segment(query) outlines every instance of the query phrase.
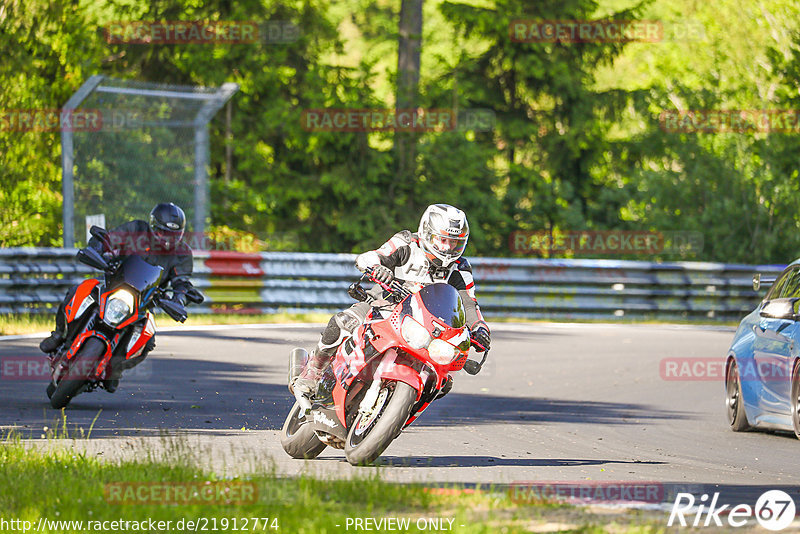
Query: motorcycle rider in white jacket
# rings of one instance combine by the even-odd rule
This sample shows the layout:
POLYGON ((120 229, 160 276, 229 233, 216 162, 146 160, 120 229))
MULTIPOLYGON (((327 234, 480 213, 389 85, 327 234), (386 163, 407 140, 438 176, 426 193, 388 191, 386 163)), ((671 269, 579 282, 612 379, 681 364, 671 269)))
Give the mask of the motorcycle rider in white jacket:
MULTIPOLYGON (((362 272, 371 267, 374 275, 381 283, 388 284, 395 279, 401 281, 406 288, 414 293, 430 283, 445 282, 459 290, 465 307, 467 322, 474 342, 479 351, 488 350, 490 346, 490 332, 477 303, 471 267, 467 260, 461 257, 468 241, 469 229, 465 212, 446 204, 429 205, 422 216, 417 234, 406 230, 397 233, 379 248, 359 255, 356 260, 356 265, 362 272)), ((294 393, 295 389, 305 395, 313 394, 324 371, 335 355, 340 344, 351 335, 365 320, 371 306, 365 302, 360 302, 332 316, 302 373, 292 381, 289 389, 294 393)))

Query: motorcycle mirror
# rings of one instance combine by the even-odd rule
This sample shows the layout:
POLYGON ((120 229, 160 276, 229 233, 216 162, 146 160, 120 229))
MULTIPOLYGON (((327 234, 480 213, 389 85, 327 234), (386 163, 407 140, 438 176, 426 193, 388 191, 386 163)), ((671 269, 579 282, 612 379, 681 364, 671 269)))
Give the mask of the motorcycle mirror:
POLYGON ((479 362, 472 360, 467 360, 464 364, 463 368, 465 372, 471 375, 477 375, 481 370, 482 366, 479 362))
POLYGON ((173 320, 183 323, 187 319, 188 315, 184 307, 177 303, 171 300, 164 299, 160 299, 157 303, 173 320))
POLYGON ((109 269, 109 265, 99 252, 92 248, 88 247, 80 250, 77 254, 77 258, 80 262, 97 269, 105 271, 109 269))
POLYGON ((200 291, 193 287, 188 290, 185 294, 188 301, 196 304, 200 304, 204 302, 204 297, 200 291))
POLYGON ((357 282, 350 285, 348 289, 348 295, 355 300, 362 302, 367 301, 368 297, 366 290, 357 282))
POLYGON ((475 375, 479 373, 488 356, 488 350, 484 351, 483 356, 480 362, 472 360, 467 360, 462 368, 470 375, 475 375))
POLYGON ((89 230, 91 236, 95 237, 97 239, 102 243, 105 250, 109 251, 113 249, 109 236, 107 229, 94 225, 89 230))

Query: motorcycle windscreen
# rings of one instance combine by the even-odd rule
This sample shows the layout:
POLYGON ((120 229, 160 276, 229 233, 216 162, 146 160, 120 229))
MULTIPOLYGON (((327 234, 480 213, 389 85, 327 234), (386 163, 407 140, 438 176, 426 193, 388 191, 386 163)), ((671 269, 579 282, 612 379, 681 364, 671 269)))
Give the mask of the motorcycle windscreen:
POLYGON ((133 255, 127 257, 116 271, 109 277, 108 281, 109 287, 115 287, 124 284, 126 284, 137 290, 139 293, 143 293, 152 288, 158 286, 162 278, 164 271, 162 267, 149 264, 139 256, 133 255))
POLYGON ((418 293, 425 307, 431 314, 439 319, 452 328, 462 328, 466 322, 466 315, 464 305, 458 292, 452 285, 445 283, 435 283, 423 287, 418 293))

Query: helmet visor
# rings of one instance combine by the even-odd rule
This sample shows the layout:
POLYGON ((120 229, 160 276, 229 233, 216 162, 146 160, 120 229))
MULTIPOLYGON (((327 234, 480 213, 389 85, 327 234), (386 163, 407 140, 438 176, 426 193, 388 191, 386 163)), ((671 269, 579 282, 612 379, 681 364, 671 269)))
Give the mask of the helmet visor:
POLYGON ((173 230, 160 227, 154 227, 153 230, 154 234, 158 240, 168 247, 173 247, 180 241, 184 233, 184 229, 173 230))
POLYGON ((431 246, 439 253, 446 257, 460 257, 463 253, 467 244, 467 237, 456 237, 437 235, 433 235, 431 238, 431 246))

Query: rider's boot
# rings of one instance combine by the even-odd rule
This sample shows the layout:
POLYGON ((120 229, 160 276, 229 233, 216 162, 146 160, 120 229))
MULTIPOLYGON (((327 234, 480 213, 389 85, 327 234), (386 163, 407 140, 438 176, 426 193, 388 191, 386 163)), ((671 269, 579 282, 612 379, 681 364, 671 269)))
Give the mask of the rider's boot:
POLYGON ((325 370, 335 355, 336 347, 320 347, 321 343, 312 352, 306 365, 302 371, 292 382, 289 387, 290 391, 293 395, 295 390, 306 396, 312 396, 317 389, 318 384, 323 375, 325 370))
POLYGON ((66 318, 63 301, 56 312, 56 328, 52 332, 50 336, 41 341, 39 347, 42 352, 47 353, 51 353, 57 350, 65 340, 66 336, 66 318))
POLYGON ((353 332, 363 319, 350 309, 334 314, 329 321, 307 363, 300 375, 295 378, 289 386, 290 391, 293 395, 296 389, 304 395, 309 396, 315 393, 325 370, 334 357, 340 344, 353 332))

